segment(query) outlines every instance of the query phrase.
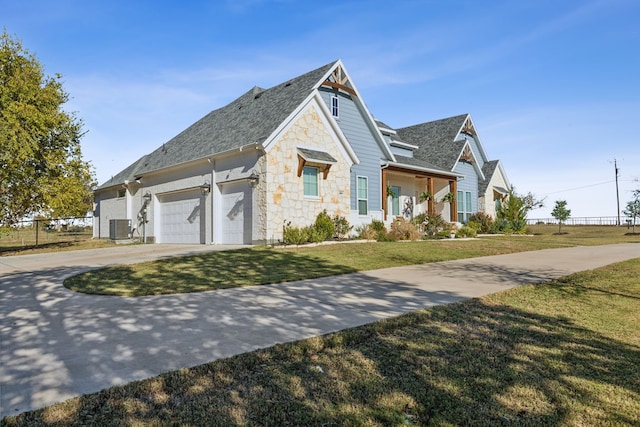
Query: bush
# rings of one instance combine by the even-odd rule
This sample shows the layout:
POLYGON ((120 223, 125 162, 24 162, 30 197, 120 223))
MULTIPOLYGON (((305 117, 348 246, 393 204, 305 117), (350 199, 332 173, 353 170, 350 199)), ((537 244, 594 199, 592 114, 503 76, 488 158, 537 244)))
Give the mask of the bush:
POLYGON ((491 233, 493 228, 494 220, 490 215, 480 212, 472 214, 469 218, 469 222, 479 223, 479 228, 476 230, 480 233, 486 234, 491 233))
POLYGON ((328 215, 326 210, 324 210, 318 214, 315 221, 314 228, 319 232, 322 237, 321 241, 330 239, 333 237, 335 228, 334 223, 330 216, 328 215))
POLYGON ((308 241, 314 243, 319 243, 325 240, 326 240, 326 236, 325 231, 319 229, 315 226, 308 226, 303 229, 308 241))
POLYGON ((377 232, 381 232, 382 231, 386 232, 386 228, 384 222, 379 220, 375 220, 375 219, 371 221, 370 227, 377 232))
POLYGON ((394 239, 399 240, 416 240, 421 238, 421 234, 417 227, 412 223, 401 218, 394 221, 391 226, 391 232, 389 233, 394 239))
POLYGON ((376 240, 377 234, 379 232, 377 232, 372 228, 370 224, 365 224, 367 225, 360 226, 356 228, 356 232, 359 238, 369 240, 376 240))
POLYGON ((397 239, 390 233, 385 232, 387 231, 379 231, 381 232, 377 232, 376 239, 379 242, 395 242, 397 239))
POLYGON ((308 240, 308 227, 302 228, 297 227, 285 226, 284 231, 284 244, 288 245, 292 244, 293 245, 298 245, 306 243, 308 240))
POLYGON ((461 238, 474 238, 478 235, 475 229, 466 225, 457 230, 456 233, 456 237, 461 238))
POLYGON ((439 214, 431 213, 433 214, 428 214, 424 213, 426 214, 421 214, 415 217, 413 223, 420 226, 424 234, 429 237, 438 237, 440 232, 444 231, 448 232, 450 226, 448 222, 439 214))
POLYGON ((334 226, 334 235, 339 239, 346 238, 350 232, 353 228, 345 217, 336 214, 332 219, 334 226))

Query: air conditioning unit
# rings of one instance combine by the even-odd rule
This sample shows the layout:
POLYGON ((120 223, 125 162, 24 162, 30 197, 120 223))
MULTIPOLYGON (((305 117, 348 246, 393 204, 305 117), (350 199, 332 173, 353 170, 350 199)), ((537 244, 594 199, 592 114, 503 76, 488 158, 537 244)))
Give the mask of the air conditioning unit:
POLYGON ((131 235, 132 221, 128 219, 111 219, 109 222, 109 238, 112 240, 123 240, 130 239, 131 235))

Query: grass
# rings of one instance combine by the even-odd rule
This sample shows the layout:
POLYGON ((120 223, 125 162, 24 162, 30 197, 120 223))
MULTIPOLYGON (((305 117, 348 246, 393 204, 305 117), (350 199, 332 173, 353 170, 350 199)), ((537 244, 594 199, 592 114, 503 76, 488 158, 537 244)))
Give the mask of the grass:
POLYGON ((87 239, 80 239, 78 240, 68 240, 45 243, 41 243, 37 245, 13 246, 9 245, 0 247, 0 256, 8 256, 34 254, 48 253, 66 251, 103 248, 117 245, 107 240, 87 239))
POLYGON ((558 229, 551 226, 532 226, 533 236, 497 236, 467 241, 458 240, 399 242, 386 242, 321 246, 294 249, 274 250, 262 247, 222 252, 215 252, 144 263, 111 267, 91 271, 66 279, 64 285, 70 289, 81 293, 127 296, 138 296, 207 291, 232 287, 258 285, 306 279, 390 267, 541 249, 590 244, 601 244, 640 241, 637 237, 625 236, 626 228, 608 227, 566 226, 569 234, 555 235, 558 229))
POLYGON ((636 332, 640 319, 640 258, 539 285, 527 285, 478 299, 422 310, 370 325, 261 350, 79 397, 47 408, 4 419, 5 426, 102 425, 257 425, 432 425, 436 426, 467 425, 527 426, 640 425, 640 335, 636 332))

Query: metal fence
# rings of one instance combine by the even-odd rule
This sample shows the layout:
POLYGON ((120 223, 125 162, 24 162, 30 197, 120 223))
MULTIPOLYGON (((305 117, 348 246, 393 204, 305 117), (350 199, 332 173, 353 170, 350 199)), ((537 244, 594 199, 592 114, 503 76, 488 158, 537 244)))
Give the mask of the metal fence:
POLYGON ((70 218, 37 219, 20 221, 15 225, 11 227, 0 228, 0 248, 25 247, 43 245, 62 242, 74 241, 91 239, 93 234, 93 217, 68 217, 70 218))
MULTIPOLYGON (((632 218, 628 217, 620 217, 620 224, 618 224, 618 216, 603 216, 601 217, 571 217, 562 223, 566 225, 591 225, 614 226, 620 225, 623 226, 630 226, 633 222, 632 218)), ((535 218, 526 220, 528 225, 543 224, 558 224, 558 220, 554 218, 535 218)))

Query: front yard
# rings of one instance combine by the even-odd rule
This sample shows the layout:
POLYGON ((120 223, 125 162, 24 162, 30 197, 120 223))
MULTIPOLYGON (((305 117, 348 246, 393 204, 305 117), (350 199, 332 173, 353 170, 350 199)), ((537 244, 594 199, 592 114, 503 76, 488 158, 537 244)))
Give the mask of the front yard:
POLYGON ((540 285, 523 286, 486 297, 415 312, 388 320, 320 337, 284 344, 113 388, 3 420, 0 424, 11 426, 95 425, 106 426, 137 425, 161 426, 170 425, 280 426, 285 425, 370 425, 375 426, 424 425, 567 426, 602 425, 631 426, 640 424, 640 335, 636 332, 640 319, 640 258, 540 285))
POLYGON ((637 237, 625 236, 626 227, 594 227, 584 226, 564 227, 568 234, 554 235, 557 229, 552 226, 531 226, 532 236, 494 236, 471 240, 436 240, 405 242, 383 242, 333 245, 284 249, 277 250, 261 247, 233 251, 208 253, 187 257, 95 270, 65 280, 65 286, 75 291, 92 294, 134 296, 197 292, 241 286, 250 286, 299 280, 390 267, 551 248, 580 245, 592 245, 640 241, 637 237))

